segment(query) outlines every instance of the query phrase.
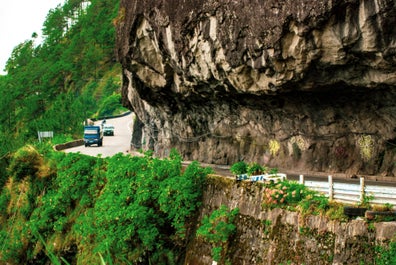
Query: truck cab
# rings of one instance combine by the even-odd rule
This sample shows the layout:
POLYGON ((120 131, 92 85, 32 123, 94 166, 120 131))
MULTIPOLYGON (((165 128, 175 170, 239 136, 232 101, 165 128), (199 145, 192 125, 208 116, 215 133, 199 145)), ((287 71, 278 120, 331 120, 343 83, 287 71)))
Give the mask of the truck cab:
POLYGON ((102 146, 103 144, 103 132, 101 128, 101 126, 85 126, 84 129, 84 141, 85 147, 89 146, 93 144, 97 144, 98 146, 102 146))

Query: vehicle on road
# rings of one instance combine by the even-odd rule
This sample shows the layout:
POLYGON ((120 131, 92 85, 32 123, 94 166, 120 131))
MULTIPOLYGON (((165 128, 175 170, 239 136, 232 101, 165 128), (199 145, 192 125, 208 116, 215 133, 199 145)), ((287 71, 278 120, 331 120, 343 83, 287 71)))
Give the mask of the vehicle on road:
POLYGON ((114 125, 108 124, 103 124, 103 134, 106 136, 114 136, 114 125))
POLYGON ((103 144, 103 132, 101 128, 101 126, 85 126, 84 129, 84 141, 85 147, 89 146, 93 144, 97 144, 98 146, 102 146, 103 144))

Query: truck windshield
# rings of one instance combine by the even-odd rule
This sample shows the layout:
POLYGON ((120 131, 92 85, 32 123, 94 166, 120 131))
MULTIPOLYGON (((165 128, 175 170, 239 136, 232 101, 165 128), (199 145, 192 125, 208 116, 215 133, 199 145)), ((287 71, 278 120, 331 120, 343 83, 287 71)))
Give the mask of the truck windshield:
POLYGON ((85 131, 84 129, 84 134, 92 134, 90 135, 94 134, 97 134, 98 133, 97 130, 93 129, 86 129, 85 131))

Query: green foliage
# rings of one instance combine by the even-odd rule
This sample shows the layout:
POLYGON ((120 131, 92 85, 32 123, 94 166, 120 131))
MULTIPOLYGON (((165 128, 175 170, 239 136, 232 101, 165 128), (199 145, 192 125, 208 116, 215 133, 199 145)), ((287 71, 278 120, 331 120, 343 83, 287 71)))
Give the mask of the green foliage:
POLYGON ((9 156, 7 155, 2 156, 4 157, 0 157, 0 190, 2 189, 6 182, 8 178, 8 172, 7 168, 9 165, 9 156))
POLYGON ((247 169, 247 171, 248 175, 252 176, 253 175, 257 175, 262 174, 267 170, 266 167, 262 166, 259 164, 255 162, 251 164, 250 163, 247 169))
POLYGON ((52 138, 51 143, 52 145, 61 144, 73 141, 74 140, 72 136, 71 135, 63 134, 61 135, 54 135, 53 140, 52 138))
POLYGON ((276 184, 267 184, 264 191, 265 195, 264 201, 264 205, 271 208, 278 207, 284 205, 292 205, 297 203, 301 201, 307 194, 312 193, 305 186, 296 182, 289 181, 285 180, 276 184))
POLYGON ((277 174, 279 172, 278 168, 272 168, 269 170, 269 174, 277 174))
MULTIPOLYGON (((55 152, 48 148, 48 144, 44 143, 37 149, 47 154, 41 163, 48 168, 41 178, 27 178, 20 182, 4 187, 0 195, 0 238, 5 248, 0 251, 0 262, 31 260, 40 255, 44 255, 42 262, 66 262, 66 257, 61 256, 62 246, 77 245, 86 264, 97 264, 103 261, 107 264, 134 263, 141 262, 148 264, 176 264, 187 243, 189 227, 193 225, 192 220, 201 201, 203 184, 208 173, 213 171, 209 168, 203 168, 195 161, 186 168, 182 169, 181 156, 173 149, 168 159, 155 159, 149 151, 142 157, 136 157, 120 154, 105 159, 73 153, 55 152), (60 244, 56 243, 60 235, 67 235, 60 244)), ((14 175, 25 176, 27 171, 18 166, 12 166, 9 171, 14 175)))
POLYGON ((299 204, 299 209, 300 209, 302 213, 309 214, 313 214, 318 215, 316 214, 324 213, 329 209, 330 203, 327 197, 321 194, 313 192, 311 192, 304 197, 299 204))
MULTIPOLYGON (((168 215, 168 218, 172 225, 176 230, 176 236, 183 240, 185 239, 185 226, 186 218, 192 215, 196 209, 200 204, 202 194, 202 190, 205 177, 208 173, 212 173, 210 169, 201 168, 197 162, 192 162, 186 169, 182 175, 174 175, 173 177, 169 177, 162 182, 160 188, 161 192, 158 198, 159 206, 161 210, 168 215)), ((179 165, 181 161, 179 160, 179 165)))
POLYGON ((119 154, 109 159, 106 177, 108 181, 96 203, 94 209, 95 229, 88 229, 96 232, 97 252, 104 252, 108 247, 111 254, 120 253, 127 256, 134 255, 141 258, 146 258, 145 253, 156 253, 150 260, 155 263, 160 261, 153 259, 171 255, 168 249, 162 247, 169 245, 185 246, 187 220, 196 210, 199 205, 204 179, 209 170, 201 168, 195 161, 182 174, 181 169, 181 157, 172 152, 171 158, 162 160, 151 157, 149 153, 142 157, 132 157, 119 154))
POLYGON ((7 189, 3 189, 1 193, 0 194, 0 216, 4 217, 7 216, 7 206, 11 197, 10 198, 10 193, 7 189))
POLYGON ((393 210, 394 207, 393 206, 391 203, 385 203, 384 206, 385 210, 384 208, 385 211, 389 211, 393 210))
POLYGON ((234 175, 238 175, 247 173, 248 166, 246 162, 242 161, 235 163, 230 167, 230 170, 234 175))
POLYGON ((118 113, 117 112, 117 111, 120 112, 120 109, 126 110, 122 108, 121 101, 121 95, 119 94, 114 94, 105 98, 101 104, 98 111, 98 117, 103 117, 110 116, 118 113))
POLYGON ((375 264, 380 265, 387 265, 396 264, 396 242, 392 242, 387 246, 389 247, 378 247, 376 248, 377 256, 375 260, 375 264))
MULTIPOLYGON (((264 199, 263 207, 272 209, 278 207, 286 208, 291 210, 295 210, 296 208, 304 214, 315 214, 326 213, 326 211, 330 209, 330 203, 327 197, 315 191, 308 189, 305 185, 292 181, 287 180, 274 184, 265 184, 264 193, 265 194, 264 199)), ((332 217, 337 213, 331 213, 332 217)))
POLYGON ((46 253, 46 254, 49 258, 51 260, 51 264, 56 265, 61 265, 63 260, 64 264, 69 265, 69 263, 65 260, 63 258, 59 259, 58 258, 51 250, 47 245, 45 241, 42 236, 38 234, 37 236, 40 242, 44 245, 46 253))
POLYGON ((227 206, 221 204, 220 208, 212 212, 211 216, 205 216, 202 221, 202 225, 198 228, 197 232, 197 236, 203 238, 204 240, 212 245, 212 256, 215 261, 220 261, 220 260, 224 254, 225 246, 231 235, 233 235, 236 231, 236 227, 234 223, 233 223, 236 217, 239 213, 239 209, 235 208, 230 211, 227 206))
POLYGON ((345 221, 349 218, 344 214, 344 206, 342 203, 334 202, 335 201, 330 202, 329 203, 327 197, 323 196, 319 199, 322 201, 321 205, 325 205, 327 202, 328 207, 322 207, 318 209, 326 209, 325 215, 331 220, 334 220, 345 221))
POLYGON ((344 220, 346 217, 343 212, 343 207, 342 203, 330 202, 326 196, 316 191, 308 189, 305 185, 292 181, 286 180, 278 183, 270 183, 264 184, 264 203, 262 205, 264 209, 285 208, 289 210, 298 211, 304 215, 312 214, 313 215, 326 215, 329 219, 344 220))
POLYGON ((37 202, 38 206, 33 212, 30 218, 30 226, 34 234, 46 235, 56 232, 62 232, 70 222, 70 214, 74 207, 87 207, 92 205, 95 197, 104 183, 103 175, 100 171, 101 160, 98 158, 70 153, 68 154, 60 153, 60 155, 55 157, 57 166, 57 175, 52 184, 41 199, 37 202))
POLYGON ((12 157, 8 171, 14 176, 16 180, 20 180, 24 178, 29 176, 33 177, 37 175, 40 169, 42 163, 42 159, 40 155, 34 147, 30 145, 28 145, 19 149, 12 157))
POLYGON ((27 231, 24 225, 22 220, 15 220, 12 226, 8 227, 8 230, 5 229, 1 231, 0 236, 0 242, 2 246, 2 250, 6 250, 1 252, 0 261, 1 264, 23 264, 23 256, 25 253, 26 244, 25 238, 27 238, 27 231))
POLYGON ((370 202, 374 199, 374 195, 372 194, 368 194, 364 193, 363 196, 362 201, 358 203, 358 206, 361 207, 371 208, 370 202))

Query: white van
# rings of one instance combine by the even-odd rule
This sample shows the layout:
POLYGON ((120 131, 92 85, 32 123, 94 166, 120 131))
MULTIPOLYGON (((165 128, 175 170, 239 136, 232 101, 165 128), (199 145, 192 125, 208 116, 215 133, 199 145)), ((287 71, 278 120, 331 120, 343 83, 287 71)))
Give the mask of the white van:
POLYGON ((105 124, 107 123, 103 124, 103 134, 107 136, 114 136, 114 126, 110 124, 105 124))

